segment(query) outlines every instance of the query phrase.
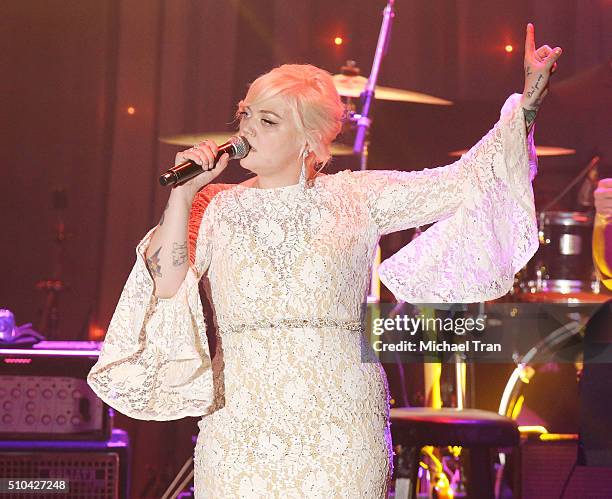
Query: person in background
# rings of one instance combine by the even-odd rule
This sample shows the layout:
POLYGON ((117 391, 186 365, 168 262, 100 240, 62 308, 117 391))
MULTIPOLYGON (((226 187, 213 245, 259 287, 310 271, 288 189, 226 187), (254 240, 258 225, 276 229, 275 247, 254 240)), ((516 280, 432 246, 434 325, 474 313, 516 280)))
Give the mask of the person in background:
POLYGON ((601 282, 609 289, 612 290, 612 178, 605 178, 600 181, 597 188, 594 193, 594 201, 596 213, 595 217, 593 237, 593 259, 597 273, 601 282))
MULTIPOLYGON (((580 421, 578 459, 577 463, 581 465, 612 467, 612 433, 608 430, 612 425, 612 344, 612 298, 596 309, 587 323, 584 334, 584 365, 580 380, 580 421)), ((593 261, 600 280, 605 287, 612 291, 612 178, 605 178, 600 181, 594 193, 595 217, 593 236, 593 261)))

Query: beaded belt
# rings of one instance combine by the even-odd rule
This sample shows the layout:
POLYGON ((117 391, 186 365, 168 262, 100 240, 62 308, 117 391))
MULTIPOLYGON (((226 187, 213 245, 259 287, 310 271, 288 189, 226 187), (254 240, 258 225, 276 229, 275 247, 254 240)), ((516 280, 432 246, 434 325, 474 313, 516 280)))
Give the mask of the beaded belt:
POLYGON ((327 327, 345 329, 353 331, 361 331, 363 328, 360 321, 343 321, 330 318, 294 319, 262 320, 245 323, 227 323, 224 321, 218 321, 219 329, 225 332, 241 332, 246 330, 276 328, 300 328, 304 327, 315 328, 327 327))

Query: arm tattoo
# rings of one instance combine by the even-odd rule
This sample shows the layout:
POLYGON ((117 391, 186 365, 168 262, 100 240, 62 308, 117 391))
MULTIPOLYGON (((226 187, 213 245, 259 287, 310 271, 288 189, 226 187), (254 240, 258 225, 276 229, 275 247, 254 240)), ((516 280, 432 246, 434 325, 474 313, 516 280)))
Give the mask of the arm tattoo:
POLYGON ((148 258, 146 260, 147 265, 153 277, 162 277, 161 271, 160 260, 159 254, 161 250, 161 245, 160 248, 152 255, 148 258))
POLYGON ((188 259, 187 243, 186 241, 182 243, 173 243, 173 249, 172 253, 173 265, 176 267, 183 265, 188 259))
POLYGON ((527 109, 523 108, 523 112, 525 119, 528 133, 529 132, 535 120, 537 112, 537 109, 527 109))
POLYGON ((526 76, 528 76, 532 74, 532 72, 530 66, 526 66, 525 69, 526 76))
POLYGON ((530 98, 532 97, 536 90, 539 90, 539 85, 540 81, 543 77, 543 75, 541 73, 538 77, 538 79, 535 84, 531 89, 531 90, 527 92, 527 96, 530 98))

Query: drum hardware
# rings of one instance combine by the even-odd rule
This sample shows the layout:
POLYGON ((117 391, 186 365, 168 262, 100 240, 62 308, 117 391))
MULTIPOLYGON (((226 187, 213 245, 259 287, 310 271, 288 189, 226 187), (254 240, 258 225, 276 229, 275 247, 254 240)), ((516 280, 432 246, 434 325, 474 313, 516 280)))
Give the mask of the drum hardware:
MULTIPOLYGON (((402 498, 408 497, 411 490, 415 487, 419 497, 457 498, 466 497, 466 475, 463 463, 464 457, 461 446, 434 447, 429 445, 421 448, 408 448, 398 445, 393 448, 398 457, 395 486, 395 497, 402 498), (411 469, 407 465, 412 462, 418 466, 416 483, 411 483, 411 469)), ((464 354, 456 352, 454 362, 454 379, 453 386, 456 398, 451 404, 459 410, 473 405, 468 389, 468 380, 473 374, 473 365, 467 363, 464 354)), ((423 364, 425 388, 425 406, 437 408, 442 408, 442 363, 429 361, 423 364)), ((408 313, 436 317, 437 308, 409 305, 412 310, 408 313)), ((455 304, 445 312, 452 316, 456 313, 464 313, 470 310, 465 304, 455 304)), ((485 304, 481 303, 471 316, 487 318, 485 304)), ((392 318, 399 313, 402 306, 407 304, 401 302, 387 315, 392 318)), ((403 397, 407 401, 407 394, 403 397)))
POLYGON ((546 211, 550 209, 559 201, 584 177, 588 175, 591 170, 596 170, 598 164, 601 158, 599 155, 594 155, 590 161, 566 187, 551 201, 541 210, 546 211))
MULTIPOLYGON (((180 494, 183 498, 186 495, 183 492, 189 485, 192 481, 194 476, 193 457, 190 456, 185 462, 171 483, 162 495, 161 499, 176 499, 180 494)), ((189 491, 193 492, 193 487, 190 487, 189 491)))
POLYGON ((67 204, 67 196, 64 188, 53 189, 52 198, 52 206, 58 213, 58 221, 56 227, 55 239, 57 244, 57 248, 56 261, 54 273, 52 278, 38 281, 35 286, 38 291, 42 291, 45 295, 45 300, 36 329, 44 334, 47 339, 53 339, 57 334, 59 326, 59 297, 61 293, 70 287, 69 284, 62 280, 65 246, 65 241, 71 236, 66 231, 65 225, 63 220, 62 213, 67 204))
MULTIPOLYGON (((590 305, 582 303, 576 303, 575 305, 569 304, 570 307, 575 306, 577 311, 566 314, 569 322, 554 330, 530 349, 522 356, 515 356, 516 367, 509 377, 500 400, 498 413, 517 420, 525 406, 525 388, 531 386, 538 377, 538 373, 542 374, 548 371, 544 368, 548 365, 543 361, 546 354, 557 352, 568 342, 577 338, 582 338, 586 324, 590 316, 588 310, 578 311, 590 305)), ((500 464, 496 480, 496 490, 500 487, 503 480, 504 469, 509 457, 501 451, 498 455, 500 464)), ((576 383, 580 377, 583 360, 578 354, 574 360, 572 372, 575 372, 576 383)), ((547 426, 525 427, 522 433, 528 428, 532 428, 532 432, 543 433, 556 432, 557 428, 551 428, 547 426)), ((548 375, 558 376, 562 375, 562 371, 550 371, 548 375)), ((571 397, 572 390, 567 387, 564 397, 571 397)))
POLYGON ((518 300, 529 302, 601 302, 610 299, 609 295, 603 293, 592 262, 592 235, 594 216, 589 212, 542 211, 538 215, 538 237, 540 245, 532 260, 517 274, 513 293, 518 300))
POLYGON ((552 332, 520 358, 516 360, 517 365, 510 377, 503 392, 498 411, 499 414, 509 417, 516 417, 517 415, 515 410, 517 403, 520 398, 520 393, 522 386, 529 383, 536 373, 536 370, 530 365, 537 361, 538 355, 555 349, 568 339, 580 334, 584 327, 583 322, 574 320, 560 327, 552 332))

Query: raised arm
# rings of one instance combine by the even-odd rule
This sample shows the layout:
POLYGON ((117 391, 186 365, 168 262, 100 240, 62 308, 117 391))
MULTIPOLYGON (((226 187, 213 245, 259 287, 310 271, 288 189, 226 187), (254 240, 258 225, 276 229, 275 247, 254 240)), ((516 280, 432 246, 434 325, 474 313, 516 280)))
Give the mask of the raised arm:
POLYGON ((525 81, 521 102, 526 124, 528 132, 532 128, 538 111, 544 98, 548 92, 549 81, 552 74, 556 71, 558 59, 563 51, 559 46, 552 50, 547 44, 542 46, 536 50, 535 45, 535 29, 532 23, 528 23, 526 29, 524 61, 525 81))
POLYGON ((409 172, 380 170, 353 172, 363 193, 373 222, 381 235, 446 219, 456 213, 461 206, 473 208, 478 200, 485 194, 501 188, 510 187, 515 195, 525 206, 525 211, 530 212, 532 200, 531 183, 537 172, 537 162, 532 132, 527 136, 520 104, 521 94, 513 94, 506 101, 500 112, 500 119, 474 146, 457 161, 449 165, 409 172))
POLYGON ((502 108, 499 120, 485 136, 456 162, 447 166, 415 172, 387 171, 354 172, 372 219, 379 235, 437 221, 432 227, 381 264, 378 270, 381 280, 397 298, 412 303, 475 302, 498 298, 511 288, 515 274, 533 255, 538 245, 536 217, 531 182, 536 175, 537 163, 533 141, 533 129, 527 134, 519 94, 512 94, 502 108))
POLYGON ((174 296, 185 279, 189 266, 188 226, 192 203, 198 191, 221 173, 228 163, 228 155, 224 154, 213 170, 208 171, 209 166, 213 164, 217 153, 217 145, 211 141, 204 141, 187 150, 177 153, 175 160, 175 165, 187 160, 192 160, 202 166, 205 172, 182 185, 172 189, 164 212, 157 226, 150 239, 145 255, 147 268, 154 282, 154 296, 161 298, 169 298, 174 296))

